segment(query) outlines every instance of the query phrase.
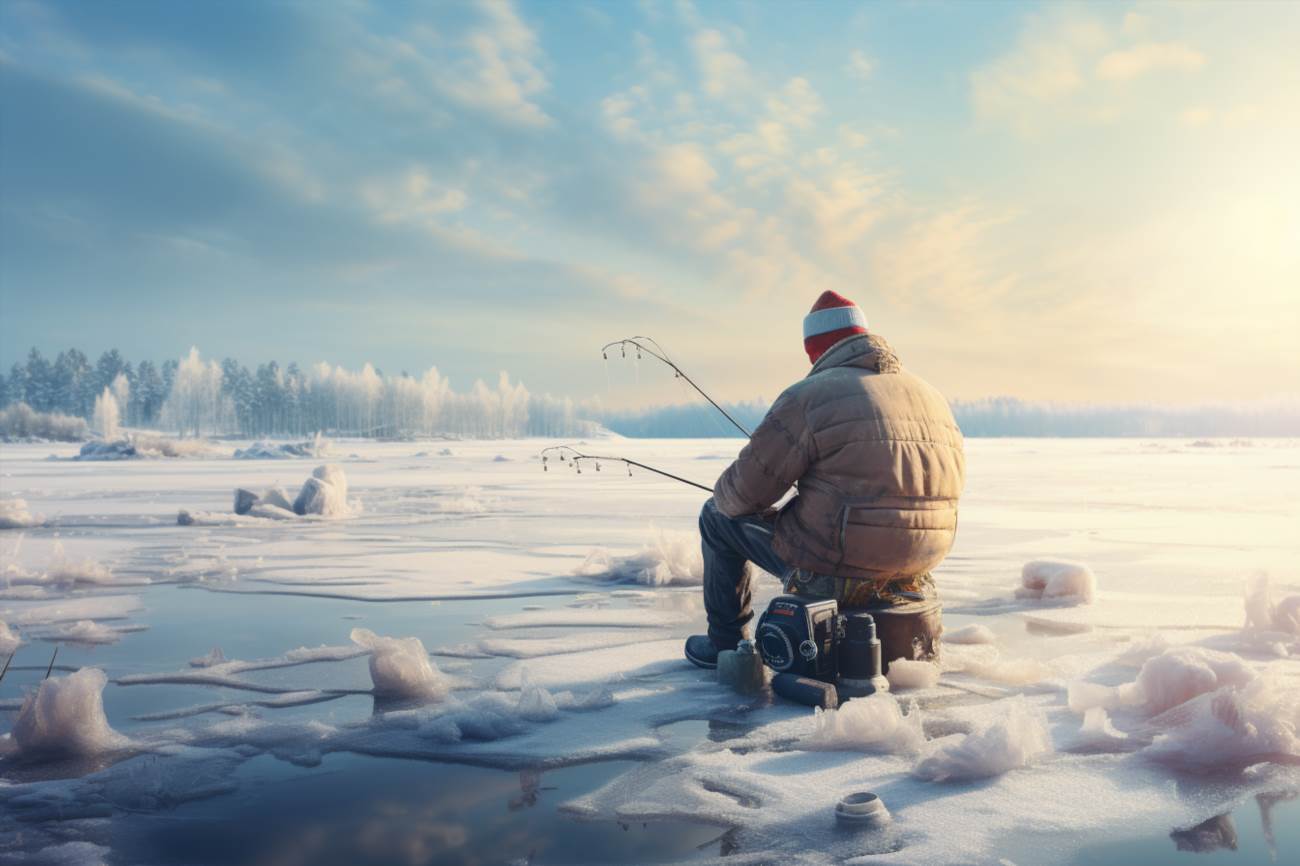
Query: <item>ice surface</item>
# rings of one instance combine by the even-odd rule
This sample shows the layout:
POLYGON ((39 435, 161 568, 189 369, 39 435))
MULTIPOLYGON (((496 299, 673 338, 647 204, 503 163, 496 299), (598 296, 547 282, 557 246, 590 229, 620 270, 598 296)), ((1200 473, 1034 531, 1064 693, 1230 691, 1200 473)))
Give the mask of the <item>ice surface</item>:
POLYGON ((575 628, 593 627, 636 628, 650 628, 670 626, 686 621, 689 615, 684 611, 625 609, 586 608, 582 609, 543 609, 490 617, 484 620, 484 625, 495 630, 550 627, 575 628))
POLYGON ((955 735, 935 741, 933 749, 918 761, 913 770, 914 775, 925 780, 940 782, 985 778, 1028 766, 1053 750, 1042 713, 1019 696, 1000 703, 1002 712, 970 733, 955 735))
POLYGON ((897 754, 912 754, 918 752, 925 742, 920 713, 914 705, 905 715, 896 697, 887 693, 879 693, 849 700, 838 708, 828 710, 816 709, 814 728, 809 736, 800 742, 800 747, 809 750, 838 750, 861 751, 897 754))
POLYGON ((0 529, 20 529, 41 525, 44 521, 43 517, 33 514, 29 511, 26 500, 18 498, 5 498, 0 500, 0 529))
POLYGON ((940 667, 932 662, 899 658, 889 662, 886 676, 892 689, 917 689, 933 687, 938 681, 940 674, 940 667))
POLYGON ((973 644, 991 644, 996 642, 996 637, 993 631, 981 624, 972 624, 951 631, 945 630, 941 638, 945 643, 966 645, 973 644))
POLYGON ((703 560, 698 532, 667 532, 656 529, 651 540, 642 551, 632 555, 612 556, 605 550, 594 550, 579 568, 577 574, 613 583, 638 584, 651 586, 700 585, 703 579, 703 560))
POLYGON ((387 697, 436 700, 445 696, 449 689, 448 681, 432 662, 421 641, 415 637, 395 638, 377 635, 368 629, 356 628, 351 633, 352 641, 370 652, 369 667, 375 695, 387 697))
POLYGON ((36 691, 25 699, 13 727, 12 736, 20 754, 29 757, 39 756, 46 757, 93 754, 125 747, 129 741, 109 727, 103 708, 102 692, 108 678, 98 668, 83 668, 65 677, 52 677, 41 682, 36 691))
POLYGON ((1028 562, 1023 565, 1021 579, 1022 585, 1016 594, 1020 597, 1065 600, 1070 600, 1080 603, 1090 603, 1096 594, 1096 578, 1089 567, 1080 563, 1061 560, 1041 559, 1028 562))
MULTIPOLYGON (((221 451, 183 461, 76 464, 74 445, 3 445, 5 492, 52 518, 74 560, 110 565, 113 579, 150 580, 135 596, 97 596, 98 584, 41 582, 47 548, 26 544, 0 588, 0 617, 27 640, 39 640, 64 625, 131 615, 156 628, 146 641, 126 633, 110 654, 115 678, 109 717, 167 720, 126 731, 154 760, 121 762, 82 779, 0 785, 0 834, 41 828, 69 815, 112 815, 231 789, 234 765, 260 754, 309 765, 337 751, 521 769, 606 759, 636 759, 608 788, 569 804, 587 817, 629 820, 663 817, 735 826, 740 862, 1068 862, 1090 838, 1142 836, 1195 825, 1258 791, 1294 788, 1294 667, 1300 644, 1274 618, 1300 590, 1300 540, 1293 537, 1300 504, 1277 480, 1279 468, 1300 467, 1300 446, 1278 442, 1249 449, 1167 450, 1154 460, 1139 442, 970 441, 969 481, 956 550, 934 574, 947 608, 942 678, 915 698, 921 711, 899 710, 931 739, 912 753, 870 740, 889 726, 877 720, 855 747, 807 748, 820 719, 808 708, 733 695, 681 659, 681 640, 705 624, 697 587, 653 586, 636 576, 574 575, 593 548, 630 558, 655 548, 646 526, 692 534, 700 498, 693 492, 646 475, 541 473, 535 441, 468 442, 412 472, 411 443, 348 442, 350 482, 365 491, 366 513, 351 520, 238 518, 228 512, 233 485, 257 491, 301 476, 314 464, 243 461, 236 478, 221 451), (443 699, 419 705, 354 696, 368 684, 357 645, 282 652, 283 647, 339 641, 339 617, 362 617, 372 631, 473 648, 443 699), (1012 765, 1024 738, 968 742, 1009 715, 1004 697, 1015 693, 1045 719, 1053 751, 1039 754, 1032 767, 942 788, 911 770, 917 761, 971 744, 982 770, 1012 765), (1143 665, 1176 647, 1233 652, 1258 676, 1242 684, 1223 683, 1163 712, 1148 706, 1136 683, 1143 665), (1063 599, 1008 598, 1006 575, 1047 556, 1088 563, 1105 581, 1089 606, 1063 599), (870 856, 862 836, 834 833, 832 809, 843 792, 880 790, 894 816, 899 851, 870 856), (1271 574, 1270 619, 1245 630, 1240 577, 1259 569, 1271 574), (274 633, 253 638, 224 619, 273 604, 287 612, 284 646, 274 633), (170 525, 179 506, 222 517, 223 524, 187 529, 170 525), (277 598, 223 595, 211 615, 198 592, 278 592, 277 598), (217 644, 254 661, 190 658, 217 644), (960 642, 972 622, 996 636, 996 645, 960 642), (282 674, 257 670, 312 663, 282 674), (183 592, 167 584, 199 579, 183 592), (1190 788, 1186 774, 1207 770, 1190 788)), ((620 441, 629 456, 688 476, 729 442, 620 441)), ((34 689, 48 655, 25 664, 23 647, 15 664, 42 669, 4 680, 34 689)), ((861 734, 851 700, 826 730, 861 734)), ((756 575, 756 609, 780 588, 767 575, 756 575)))

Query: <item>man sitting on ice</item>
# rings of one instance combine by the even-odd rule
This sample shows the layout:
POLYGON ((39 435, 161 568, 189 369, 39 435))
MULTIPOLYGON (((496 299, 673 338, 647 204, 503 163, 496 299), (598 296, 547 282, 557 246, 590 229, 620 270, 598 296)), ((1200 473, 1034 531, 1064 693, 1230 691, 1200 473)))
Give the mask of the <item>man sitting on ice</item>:
POLYGON ((941 562, 953 544, 964 471, 961 433, 942 394, 920 378, 904 371, 885 339, 868 332, 865 316, 854 303, 827 290, 804 319, 804 345, 813 366, 809 374, 779 396, 736 460, 722 473, 700 515, 708 634, 689 637, 685 656, 699 667, 714 668, 720 650, 735 648, 752 617, 750 562, 783 580, 787 592, 819 598, 835 597, 842 607, 873 607, 934 594, 929 572, 941 562), (772 508, 794 484, 798 491, 778 511, 772 508))

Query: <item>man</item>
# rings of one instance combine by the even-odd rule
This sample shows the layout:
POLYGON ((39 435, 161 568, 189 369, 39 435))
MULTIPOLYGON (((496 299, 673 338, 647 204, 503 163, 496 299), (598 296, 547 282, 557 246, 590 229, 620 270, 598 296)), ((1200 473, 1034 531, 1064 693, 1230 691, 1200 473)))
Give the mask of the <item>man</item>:
POLYGON ((790 593, 837 598, 843 606, 868 607, 933 593, 929 572, 944 559, 954 540, 964 469, 961 433, 942 394, 918 377, 904 371, 885 339, 868 332, 866 317, 854 303, 831 291, 823 293, 804 320, 804 345, 813 366, 809 374, 779 396, 736 460, 722 473, 700 515, 708 633, 687 639, 686 658, 700 667, 715 668, 719 650, 735 648, 752 616, 750 562, 781 579, 790 593), (798 492, 777 511, 771 508, 796 484, 798 492))

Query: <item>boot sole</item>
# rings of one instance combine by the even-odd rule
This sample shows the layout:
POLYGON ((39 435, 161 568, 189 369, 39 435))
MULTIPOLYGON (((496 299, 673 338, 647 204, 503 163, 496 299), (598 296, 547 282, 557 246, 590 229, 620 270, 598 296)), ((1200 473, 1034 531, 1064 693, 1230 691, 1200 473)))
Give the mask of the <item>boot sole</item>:
POLYGON ((684 652, 685 657, 689 662, 698 667, 704 669, 713 670, 717 668, 717 664, 716 659, 712 662, 705 660, 693 655, 688 651, 684 652))

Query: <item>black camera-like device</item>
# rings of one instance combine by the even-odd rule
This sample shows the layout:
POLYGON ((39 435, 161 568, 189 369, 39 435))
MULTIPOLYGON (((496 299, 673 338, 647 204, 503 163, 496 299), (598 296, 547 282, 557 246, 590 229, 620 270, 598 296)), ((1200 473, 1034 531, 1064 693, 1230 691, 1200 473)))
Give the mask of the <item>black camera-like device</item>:
POLYGON ((882 674, 881 649, 873 616, 867 611, 852 611, 841 615, 835 599, 806 599, 791 594, 775 597, 759 619, 755 635, 755 642, 765 664, 774 671, 773 688, 800 702, 827 705, 826 689, 814 687, 816 682, 833 686, 837 701, 888 690, 888 683, 882 674), (802 681, 813 688, 796 688, 796 681, 802 681))

